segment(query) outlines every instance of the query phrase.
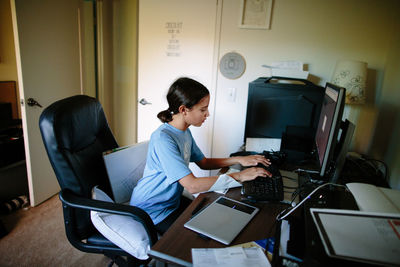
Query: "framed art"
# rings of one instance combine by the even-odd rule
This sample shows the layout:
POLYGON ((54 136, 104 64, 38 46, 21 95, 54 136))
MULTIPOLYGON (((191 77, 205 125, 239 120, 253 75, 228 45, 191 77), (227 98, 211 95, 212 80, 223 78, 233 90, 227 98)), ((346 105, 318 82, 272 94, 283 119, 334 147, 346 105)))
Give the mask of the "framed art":
POLYGON ((270 25, 271 15, 273 0, 242 0, 242 4, 240 10, 240 16, 239 26, 240 28, 255 29, 270 29, 270 25))

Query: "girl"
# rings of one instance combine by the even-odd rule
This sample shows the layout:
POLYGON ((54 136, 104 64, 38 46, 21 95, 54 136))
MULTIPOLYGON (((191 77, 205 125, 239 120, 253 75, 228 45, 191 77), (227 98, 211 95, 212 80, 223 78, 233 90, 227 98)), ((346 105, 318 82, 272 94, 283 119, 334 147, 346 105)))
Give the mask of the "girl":
POLYGON ((207 191, 215 184, 218 179, 242 182, 254 179, 259 176, 271 176, 271 174, 263 168, 252 167, 239 172, 221 176, 216 176, 196 178, 188 167, 189 162, 195 162, 201 169, 216 169, 239 163, 244 166, 254 166, 260 163, 266 166, 270 164, 269 160, 260 155, 242 156, 226 158, 206 158, 196 144, 191 134, 189 126, 200 127, 209 115, 208 109, 210 98, 208 89, 200 83, 189 78, 179 78, 170 87, 167 96, 169 108, 160 112, 157 116, 163 123, 151 136, 143 177, 133 191, 130 204, 141 208, 149 214, 159 232, 164 233, 191 201, 181 196, 184 188, 192 194, 207 191))

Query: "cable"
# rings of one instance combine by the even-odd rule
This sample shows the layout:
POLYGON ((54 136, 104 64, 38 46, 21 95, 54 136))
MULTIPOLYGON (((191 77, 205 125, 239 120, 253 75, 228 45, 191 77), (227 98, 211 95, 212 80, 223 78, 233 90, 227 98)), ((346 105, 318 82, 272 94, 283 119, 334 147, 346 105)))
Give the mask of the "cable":
MULTIPOLYGON (((357 163, 357 159, 351 158, 349 158, 350 162, 351 162, 358 167, 359 170, 364 173, 367 177, 370 176, 370 172, 369 172, 362 166, 361 165, 358 161, 357 163)), ((359 159, 362 160, 364 159, 359 159)))
POLYGON ((297 205, 291 208, 288 213, 287 212, 284 216, 280 217, 286 210, 290 208, 290 207, 284 210, 280 213, 278 215, 275 219, 279 221, 285 218, 289 215, 299 207, 307 200, 317 191, 321 188, 327 185, 332 185, 340 187, 342 187, 346 188, 346 186, 333 183, 326 183, 321 185, 316 188, 308 195, 297 205))
POLYGON ((299 172, 312 173, 318 174, 321 172, 313 170, 308 170, 299 168, 295 170, 295 172, 299 172))
MULTIPOLYGON (((348 168, 352 168, 360 172, 358 176, 364 175, 364 179, 369 179, 373 183, 379 183, 384 181, 387 185, 388 173, 388 168, 385 162, 376 159, 370 158, 367 156, 363 155, 357 158, 350 156, 346 157, 346 161, 351 164, 348 168)), ((353 174, 349 173, 348 175, 350 176, 353 174)))
POLYGON ((377 167, 373 162, 376 162, 382 164, 384 167, 384 178, 386 182, 387 180, 387 173, 388 167, 386 163, 384 161, 368 157, 369 156, 363 155, 362 154, 362 158, 366 161, 370 163, 375 170, 376 173, 381 170, 380 169, 378 165, 377 167))

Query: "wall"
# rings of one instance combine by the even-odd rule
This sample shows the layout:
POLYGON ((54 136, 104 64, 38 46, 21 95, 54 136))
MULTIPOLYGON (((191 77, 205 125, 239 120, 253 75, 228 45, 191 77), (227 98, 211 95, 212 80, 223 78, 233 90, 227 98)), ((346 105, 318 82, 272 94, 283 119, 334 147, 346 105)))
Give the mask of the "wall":
POLYGON ((113 102, 114 82, 114 72, 115 66, 113 65, 114 59, 114 53, 113 40, 114 36, 113 27, 113 0, 109 0, 105 1, 97 1, 97 15, 96 22, 97 30, 96 34, 97 40, 97 53, 98 89, 98 98, 101 103, 111 128, 114 132, 113 123, 114 109, 113 102))
MULTIPOLYGON (((374 134, 371 141, 370 154, 373 158, 380 159, 387 163, 390 170, 390 182, 392 187, 400 189, 400 144, 398 138, 400 135, 400 54, 400 19, 397 18, 393 24, 394 33, 392 37, 393 39, 391 46, 388 50, 384 76, 381 93, 381 99, 378 104, 379 110, 377 120, 379 122, 373 130, 374 134)), ((392 11, 397 16, 400 8, 397 8, 392 11)), ((400 3, 396 5, 399 7, 400 3)))
POLYGON ((136 114, 137 110, 137 15, 138 1, 126 0, 115 0, 113 4, 114 19, 113 24, 113 46, 114 60, 113 64, 114 68, 113 101, 113 127, 115 136, 120 146, 136 143, 137 138, 136 134, 137 120, 136 114))
POLYGON ((14 48, 14 40, 13 36, 11 15, 10 2, 9 0, 0 0, 0 81, 7 81, 11 80, 13 81, 17 81, 17 75, 16 58, 14 48))
POLYGON ((81 28, 81 42, 82 64, 82 72, 83 94, 95 97, 97 96, 96 88, 95 53, 95 27, 94 23, 95 19, 94 14, 94 5, 92 1, 82 1, 80 10, 81 14, 80 20, 81 28))
POLYGON ((238 149, 243 143, 244 126, 247 100, 248 83, 261 76, 269 76, 268 70, 260 65, 282 60, 298 60, 303 62, 310 73, 309 80, 324 86, 330 79, 338 59, 353 59, 368 62, 367 106, 346 107, 346 114, 357 126, 351 149, 361 153, 370 154, 377 159, 387 161, 391 168, 391 186, 400 189, 399 172, 399 146, 394 143, 394 134, 398 132, 400 127, 398 118, 399 102, 398 64, 399 60, 398 14, 400 10, 398 1, 392 0, 383 1, 373 0, 341 0, 331 1, 309 0, 275 0, 272 11, 271 30, 242 29, 238 27, 241 0, 224 0, 223 7, 219 59, 227 52, 236 51, 246 58, 246 70, 243 76, 236 80, 225 79, 219 72, 217 79, 216 102, 212 157, 225 156, 238 149), (236 99, 234 103, 227 101, 228 88, 237 88, 236 99), (390 110, 392 121, 382 120, 386 110, 390 110), (391 131, 374 132, 378 124, 391 131), (375 143, 384 145, 377 150, 375 143))

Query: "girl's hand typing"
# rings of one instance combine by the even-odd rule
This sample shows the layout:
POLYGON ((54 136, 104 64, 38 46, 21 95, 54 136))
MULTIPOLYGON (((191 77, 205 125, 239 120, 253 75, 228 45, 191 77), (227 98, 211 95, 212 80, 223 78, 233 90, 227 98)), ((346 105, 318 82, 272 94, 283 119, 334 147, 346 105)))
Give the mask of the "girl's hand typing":
POLYGON ((238 158, 238 162, 243 166, 256 166, 259 164, 263 164, 264 166, 268 166, 271 164, 270 160, 266 158, 262 155, 251 155, 247 156, 239 156, 238 158))
POLYGON ((272 174, 263 168, 259 167, 251 167, 239 172, 228 174, 232 177, 239 182, 243 182, 253 180, 258 177, 260 176, 263 177, 272 177, 272 174))

